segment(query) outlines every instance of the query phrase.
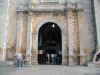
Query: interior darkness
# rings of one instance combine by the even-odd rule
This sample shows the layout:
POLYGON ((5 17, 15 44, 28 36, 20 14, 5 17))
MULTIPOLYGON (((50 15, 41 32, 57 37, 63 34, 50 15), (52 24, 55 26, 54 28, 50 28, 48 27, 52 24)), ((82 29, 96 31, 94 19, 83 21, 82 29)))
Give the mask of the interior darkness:
POLYGON ((61 35, 61 31, 57 24, 51 22, 47 22, 49 23, 45 23, 39 30, 38 37, 38 64, 49 64, 58 65, 62 64, 62 43, 61 39, 62 39, 61 35))

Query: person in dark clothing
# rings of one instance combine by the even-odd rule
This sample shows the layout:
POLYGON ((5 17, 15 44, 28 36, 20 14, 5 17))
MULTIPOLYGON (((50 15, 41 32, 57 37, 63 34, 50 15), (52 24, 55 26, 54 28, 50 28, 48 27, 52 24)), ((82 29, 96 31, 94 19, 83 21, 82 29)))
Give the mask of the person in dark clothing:
POLYGON ((96 55, 96 57, 95 61, 99 61, 100 59, 100 53, 96 55))
POLYGON ((21 63, 22 68, 23 67, 25 63, 25 55, 23 55, 22 58, 21 63))
POLYGON ((94 57, 93 62, 94 64, 99 65, 100 65, 100 51, 97 51, 94 57))

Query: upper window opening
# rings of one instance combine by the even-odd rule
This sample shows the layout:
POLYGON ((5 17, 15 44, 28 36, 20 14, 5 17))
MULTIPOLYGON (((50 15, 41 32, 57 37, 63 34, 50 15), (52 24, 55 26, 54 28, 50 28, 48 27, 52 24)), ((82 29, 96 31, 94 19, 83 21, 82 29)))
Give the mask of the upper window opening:
POLYGON ((40 0, 40 3, 58 3, 58 0, 40 0))

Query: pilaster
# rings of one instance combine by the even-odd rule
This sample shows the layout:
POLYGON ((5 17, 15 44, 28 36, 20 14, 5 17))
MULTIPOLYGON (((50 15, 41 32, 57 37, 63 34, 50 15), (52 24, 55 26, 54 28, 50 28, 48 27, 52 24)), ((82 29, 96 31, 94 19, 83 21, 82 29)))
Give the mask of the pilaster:
POLYGON ((81 43, 80 46, 80 65, 87 65, 88 59, 88 53, 89 55, 88 50, 88 46, 87 48, 88 44, 87 39, 86 27, 84 15, 84 11, 79 11, 78 14, 78 21, 79 25, 80 39, 81 40, 80 43, 81 43))
POLYGON ((68 33, 69 45, 68 43, 69 51, 69 65, 72 65, 73 63, 73 58, 72 58, 74 54, 72 43, 73 43, 72 36, 73 38, 72 33, 72 20, 73 14, 72 10, 68 10, 67 12, 68 24, 68 33))
POLYGON ((27 17, 25 13, 26 12, 21 11, 19 12, 17 12, 17 41, 16 52, 19 53, 25 54, 26 49, 26 45, 27 31, 27 17))

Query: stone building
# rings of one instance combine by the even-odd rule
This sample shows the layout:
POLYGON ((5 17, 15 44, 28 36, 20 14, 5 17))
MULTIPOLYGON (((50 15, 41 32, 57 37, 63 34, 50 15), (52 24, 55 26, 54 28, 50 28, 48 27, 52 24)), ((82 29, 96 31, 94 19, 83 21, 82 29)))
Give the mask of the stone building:
POLYGON ((94 12, 93 7, 94 3, 93 0, 0 0, 0 55, 1 61, 9 60, 13 60, 16 53, 21 53, 26 56, 27 61, 31 63, 32 64, 53 64, 58 65, 56 64, 71 65, 87 65, 90 60, 91 62, 93 55, 93 54, 96 50, 97 43, 96 34, 96 26, 94 20, 93 12, 94 12))
POLYGON ((96 26, 97 36, 97 48, 100 49, 100 38, 99 40, 100 36, 100 24, 99 26, 100 22, 99 16, 100 14, 100 10, 99 12, 100 8, 100 4, 99 6, 100 2, 99 0, 94 0, 94 12, 95 10, 94 15, 95 13, 94 17, 96 26))

